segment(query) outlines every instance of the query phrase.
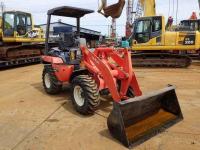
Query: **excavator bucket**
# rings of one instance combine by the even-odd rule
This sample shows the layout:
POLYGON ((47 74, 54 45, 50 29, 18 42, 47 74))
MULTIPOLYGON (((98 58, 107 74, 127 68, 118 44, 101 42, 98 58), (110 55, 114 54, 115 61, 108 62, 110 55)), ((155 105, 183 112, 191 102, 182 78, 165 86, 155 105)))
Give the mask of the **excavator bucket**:
POLYGON ((170 86, 160 90, 146 95, 129 99, 118 103, 114 102, 114 107, 108 118, 107 123, 110 132, 112 136, 118 140, 126 146, 129 147, 137 145, 141 143, 171 126, 183 119, 182 113, 179 104, 175 91, 175 86, 170 86))
POLYGON ((102 13, 105 17, 107 17, 111 16, 113 18, 118 18, 120 17, 125 4, 125 0, 119 0, 118 3, 108 6, 106 6, 106 4, 101 5, 104 6, 98 11, 101 13, 101 9, 103 9, 104 13, 102 13))

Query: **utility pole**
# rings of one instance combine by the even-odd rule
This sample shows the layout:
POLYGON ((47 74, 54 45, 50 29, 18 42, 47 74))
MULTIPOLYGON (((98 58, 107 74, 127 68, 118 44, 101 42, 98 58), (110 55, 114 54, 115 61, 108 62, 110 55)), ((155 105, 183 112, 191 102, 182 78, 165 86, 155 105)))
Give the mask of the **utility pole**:
POLYGON ((200 0, 198 0, 199 8, 199 16, 200 14, 200 0))
POLYGON ((110 30, 111 28, 109 24, 108 27, 108 35, 106 36, 110 37, 110 30))
POLYGON ((114 18, 112 18, 111 32, 110 38, 111 37, 112 38, 116 38, 116 19, 114 18))
POLYGON ((5 6, 4 2, 1 2, 0 5, 1 13, 1 17, 2 15, 5 10, 5 6))
POLYGON ((127 17, 126 24, 126 33, 125 34, 128 39, 130 37, 132 33, 132 29, 133 17, 133 0, 128 0, 127 3, 128 1, 127 5, 126 14, 127 12, 126 17, 127 17))

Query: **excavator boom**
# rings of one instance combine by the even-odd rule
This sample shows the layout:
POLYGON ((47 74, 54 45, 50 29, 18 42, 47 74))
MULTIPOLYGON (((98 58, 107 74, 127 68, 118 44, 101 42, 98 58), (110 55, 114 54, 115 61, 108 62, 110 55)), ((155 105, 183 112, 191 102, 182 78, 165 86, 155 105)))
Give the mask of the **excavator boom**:
POLYGON ((156 14, 156 5, 155 0, 139 0, 143 9, 144 15, 145 16, 155 16, 156 14))

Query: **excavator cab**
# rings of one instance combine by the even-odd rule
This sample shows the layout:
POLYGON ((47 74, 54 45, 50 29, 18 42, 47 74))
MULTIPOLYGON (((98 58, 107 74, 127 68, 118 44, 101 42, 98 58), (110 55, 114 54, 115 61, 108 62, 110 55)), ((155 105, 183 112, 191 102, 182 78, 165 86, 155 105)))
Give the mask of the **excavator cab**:
POLYGON ((116 3, 109 6, 107 6, 107 0, 101 0, 101 4, 98 11, 100 13, 106 17, 110 17, 109 16, 113 18, 118 18, 120 17, 125 4, 125 0, 120 0, 116 3))
MULTIPOLYGON (((142 43, 146 43, 150 41, 151 39, 156 38, 154 37, 160 37, 162 33, 162 17, 160 16, 156 16, 154 17, 146 17, 139 19, 136 20, 134 24, 134 28, 133 37, 134 42, 139 44, 142 43)), ((161 38, 160 38, 158 38, 157 41, 158 43, 161 38)))
POLYGON ((20 35, 25 35, 28 30, 29 32, 32 28, 32 23, 31 14, 22 12, 16 12, 13 11, 9 12, 5 12, 3 15, 3 32, 4 30, 3 35, 6 37, 13 37, 16 33, 20 35))
POLYGON ((33 24, 32 17, 33 16, 29 13, 18 11, 7 11, 3 13, 2 21, 3 37, 3 41, 6 42, 27 42, 31 42, 31 39, 32 41, 34 37, 34 42, 37 42, 37 39, 39 42, 44 41, 42 29, 40 28, 35 28, 33 24))

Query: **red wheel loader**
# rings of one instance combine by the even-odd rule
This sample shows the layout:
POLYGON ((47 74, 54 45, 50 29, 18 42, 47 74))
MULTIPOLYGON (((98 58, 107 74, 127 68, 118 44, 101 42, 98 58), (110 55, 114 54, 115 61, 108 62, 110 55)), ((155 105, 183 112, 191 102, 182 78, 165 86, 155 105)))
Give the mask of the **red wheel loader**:
POLYGON ((86 115, 93 114, 100 104, 100 95, 106 93, 111 95, 113 99, 113 109, 110 114, 107 121, 108 128, 112 136, 128 147, 139 144, 163 130, 183 119, 182 113, 177 99, 174 86, 169 86, 165 88, 147 95, 143 95, 138 84, 137 80, 132 68, 131 56, 127 49, 116 49, 103 47, 97 48, 92 52, 86 48, 86 40, 80 36, 80 18, 87 14, 92 13, 92 10, 83 9, 65 6, 48 10, 48 17, 46 39, 46 53, 42 58, 44 66, 43 74, 42 76, 44 89, 49 94, 56 94, 60 92, 63 84, 67 82, 71 85, 72 102, 75 110, 81 114, 86 115), (49 37, 49 32, 51 17, 52 15, 69 17, 73 17, 77 19, 77 29, 76 33, 60 33, 60 37, 58 43, 55 47, 50 46, 48 41, 49 37))

